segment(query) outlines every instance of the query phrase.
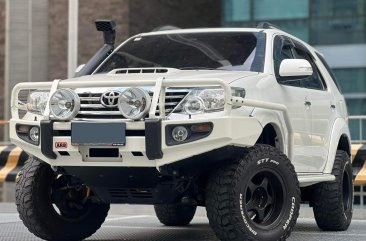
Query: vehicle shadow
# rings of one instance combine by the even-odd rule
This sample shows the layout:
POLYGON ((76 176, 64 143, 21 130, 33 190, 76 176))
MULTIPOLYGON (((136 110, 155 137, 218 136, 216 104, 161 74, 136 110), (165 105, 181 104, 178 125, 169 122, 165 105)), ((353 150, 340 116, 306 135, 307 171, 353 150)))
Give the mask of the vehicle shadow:
POLYGON ((111 226, 106 226, 101 228, 97 233, 87 240, 100 241, 149 241, 153 240, 166 241, 191 241, 196 240, 219 241, 208 224, 194 224, 186 227, 167 227, 163 226, 149 227, 141 227, 111 226))

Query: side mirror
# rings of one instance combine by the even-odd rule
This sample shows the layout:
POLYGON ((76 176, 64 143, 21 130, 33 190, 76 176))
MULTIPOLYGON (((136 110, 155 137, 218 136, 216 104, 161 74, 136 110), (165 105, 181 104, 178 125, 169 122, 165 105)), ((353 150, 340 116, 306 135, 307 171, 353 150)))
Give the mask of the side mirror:
POLYGON ((308 60, 302 59, 284 59, 281 63, 280 65, 279 74, 281 77, 305 77, 310 76, 313 74, 313 70, 311 65, 308 60))

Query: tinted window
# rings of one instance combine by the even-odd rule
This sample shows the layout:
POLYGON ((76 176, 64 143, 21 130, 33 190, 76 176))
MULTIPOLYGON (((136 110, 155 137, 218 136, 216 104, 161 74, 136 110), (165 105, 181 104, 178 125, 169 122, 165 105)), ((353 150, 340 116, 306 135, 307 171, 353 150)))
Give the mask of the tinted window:
POLYGON ((305 88, 320 90, 324 90, 325 88, 325 84, 323 79, 313 59, 310 54, 311 53, 306 52, 306 50, 295 47, 294 50, 296 58, 297 59, 304 59, 308 61, 311 65, 313 69, 313 75, 310 76, 302 79, 301 82, 301 86, 305 88))
POLYGON ((339 85, 337 80, 333 72, 327 63, 323 56, 317 53, 318 58, 319 58, 327 70, 336 86, 337 86, 338 90, 340 91, 339 85))
POLYGON ((136 37, 132 39, 123 45, 109 57, 105 63, 98 69, 97 73, 108 72, 114 69, 123 68, 165 67, 184 69, 212 69, 235 70, 263 72, 265 44, 265 33, 237 32, 214 32, 210 33, 188 33, 151 35, 136 37))
POLYGON ((300 80, 297 80, 292 77, 282 77, 279 75, 279 71, 281 63, 284 59, 294 59, 293 50, 293 46, 294 46, 291 40, 286 37, 282 36, 276 36, 274 42, 274 52, 273 56, 274 66, 275 75, 277 80, 281 80, 281 84, 293 86, 298 87, 300 87, 300 80))

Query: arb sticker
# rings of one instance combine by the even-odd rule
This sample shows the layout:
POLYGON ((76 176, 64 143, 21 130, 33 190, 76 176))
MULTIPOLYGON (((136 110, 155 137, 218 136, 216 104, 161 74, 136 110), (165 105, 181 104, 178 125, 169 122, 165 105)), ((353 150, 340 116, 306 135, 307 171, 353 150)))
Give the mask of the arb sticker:
POLYGON ((67 148, 68 145, 67 142, 55 142, 55 148, 59 149, 63 148, 67 148))

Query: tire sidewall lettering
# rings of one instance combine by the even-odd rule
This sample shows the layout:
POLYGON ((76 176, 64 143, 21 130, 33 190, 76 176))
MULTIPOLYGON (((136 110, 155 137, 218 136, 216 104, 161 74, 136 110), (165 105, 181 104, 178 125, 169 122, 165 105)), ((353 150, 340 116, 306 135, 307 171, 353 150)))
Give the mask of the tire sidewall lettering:
POLYGON ((240 207, 240 211, 245 227, 255 236, 257 236, 258 232, 253 229, 249 223, 244 212, 243 207, 243 195, 244 194, 240 193, 239 198, 240 207))
POLYGON ((270 158, 264 158, 257 161, 257 166, 259 166, 265 164, 272 164, 276 166, 279 166, 280 164, 281 163, 277 161, 270 158))
MULTIPOLYGON (((299 208, 299 200, 296 196, 296 191, 288 184, 294 181, 289 177, 287 177, 288 171, 286 165, 282 165, 282 161, 280 159, 267 157, 263 157, 255 161, 248 163, 246 171, 247 173, 243 174, 244 178, 240 183, 242 184, 250 180, 250 178, 253 174, 252 170, 264 170, 269 169, 274 171, 281 175, 287 194, 284 201, 282 220, 276 225, 275 229, 277 230, 276 233, 282 231, 280 232, 286 231, 291 228, 296 220, 297 216, 295 213, 299 208)), ((268 238, 266 233, 259 227, 256 226, 250 219, 250 218, 244 209, 245 209, 245 205, 242 205, 244 201, 244 194, 242 190, 237 197, 239 201, 238 201, 240 213, 240 218, 242 221, 241 228, 248 230, 255 238, 259 240, 268 238)))

